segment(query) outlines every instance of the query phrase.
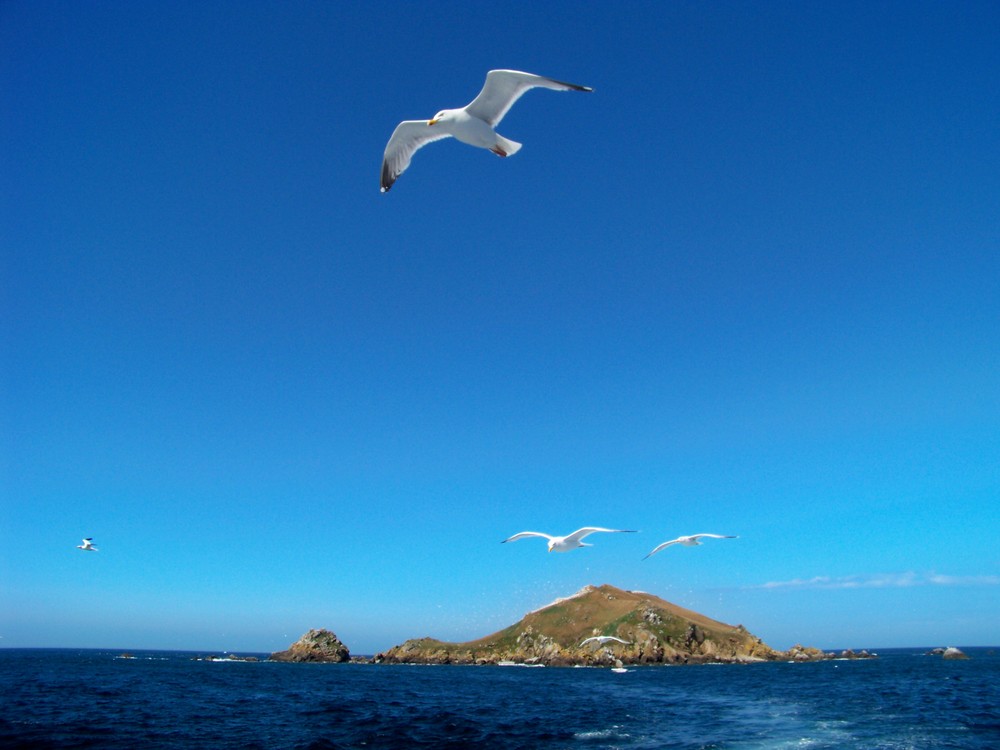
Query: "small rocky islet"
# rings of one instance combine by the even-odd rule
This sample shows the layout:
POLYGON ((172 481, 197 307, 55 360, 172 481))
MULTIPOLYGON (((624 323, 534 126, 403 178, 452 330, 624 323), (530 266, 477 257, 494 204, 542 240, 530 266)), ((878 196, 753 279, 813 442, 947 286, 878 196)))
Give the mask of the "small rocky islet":
POLYGON ((325 629, 311 629, 286 650, 273 653, 269 656, 269 661, 305 663, 338 663, 351 661, 349 650, 337 637, 333 632, 325 629))
POLYGON ((786 651, 774 650, 742 626, 725 624, 647 593, 624 590, 607 584, 584 587, 581 591, 532 612, 513 625, 478 640, 456 643, 429 638, 412 639, 369 658, 351 657, 348 649, 330 630, 311 630, 286 650, 271 654, 270 660, 288 662, 369 662, 380 664, 540 665, 547 666, 606 666, 768 662, 773 661, 815 661, 838 658, 873 658, 867 651, 827 652, 797 645, 786 651), (613 636, 616 640, 595 641, 597 636, 613 636))
POLYGON ((933 649, 927 653, 927 655, 938 656, 947 660, 964 660, 969 659, 968 655, 956 647, 951 646, 949 647, 941 647, 933 649))

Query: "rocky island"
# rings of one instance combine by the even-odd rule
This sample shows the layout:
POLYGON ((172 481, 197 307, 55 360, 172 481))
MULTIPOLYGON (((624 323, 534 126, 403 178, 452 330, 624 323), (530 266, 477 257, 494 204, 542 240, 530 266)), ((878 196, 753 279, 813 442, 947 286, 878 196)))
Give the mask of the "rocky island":
POLYGON ((314 629, 309 631, 287 649, 270 655, 269 661, 288 662, 335 663, 346 662, 350 660, 350 654, 348 649, 331 631, 323 629, 314 629))
POLYGON ((824 653, 818 649, 796 646, 786 652, 774 650, 740 625, 728 625, 646 593, 624 590, 608 585, 588 586, 571 596, 529 613, 517 623, 484 638, 462 643, 445 642, 430 638, 409 640, 373 657, 376 663, 437 664, 531 664, 555 666, 614 666, 652 664, 742 663, 764 661, 808 661, 833 658, 869 658, 868 652, 824 653))
POLYGON ((286 650, 270 654, 269 661, 334 663, 368 661, 378 664, 443 664, 567 666, 609 666, 669 664, 746 663, 769 661, 813 661, 837 658, 872 658, 868 651, 832 653, 797 645, 786 651, 776 651, 740 625, 732 626, 679 606, 650 594, 603 585, 591 586, 530 613, 511 626, 478 640, 456 643, 429 638, 411 639, 371 658, 351 657, 348 649, 329 629, 310 630, 286 650))

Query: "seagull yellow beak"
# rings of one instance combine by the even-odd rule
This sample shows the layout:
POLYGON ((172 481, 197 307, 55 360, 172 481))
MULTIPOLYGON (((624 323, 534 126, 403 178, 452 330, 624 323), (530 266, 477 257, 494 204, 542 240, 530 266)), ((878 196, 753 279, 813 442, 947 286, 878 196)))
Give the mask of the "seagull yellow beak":
POLYGON ((436 119, 430 119, 427 123, 428 126, 430 126, 435 124, 439 121, 436 119))

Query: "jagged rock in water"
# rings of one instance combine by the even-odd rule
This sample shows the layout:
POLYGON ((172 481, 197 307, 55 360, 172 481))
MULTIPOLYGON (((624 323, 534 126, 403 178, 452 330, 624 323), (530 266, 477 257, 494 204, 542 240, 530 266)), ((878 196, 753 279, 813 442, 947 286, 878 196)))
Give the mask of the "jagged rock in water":
POLYGON ((349 650, 337 637, 333 632, 323 629, 312 629, 293 644, 287 650, 273 653, 269 657, 270 661, 291 662, 328 662, 333 663, 346 662, 350 660, 349 650))

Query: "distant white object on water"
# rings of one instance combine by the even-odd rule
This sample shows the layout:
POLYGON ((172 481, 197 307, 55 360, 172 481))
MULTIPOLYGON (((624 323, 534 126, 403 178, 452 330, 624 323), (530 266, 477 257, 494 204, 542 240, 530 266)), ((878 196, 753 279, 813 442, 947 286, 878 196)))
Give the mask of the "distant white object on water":
POLYGON ((502 157, 513 155, 521 148, 521 144, 507 139, 496 133, 494 129, 511 107, 526 90, 539 87, 562 91, 571 90, 589 92, 591 88, 514 70, 490 70, 481 91, 474 100, 463 108, 442 110, 429 120, 411 120, 401 122, 395 129, 385 149, 381 173, 381 191, 386 192, 407 168, 414 153, 424 145, 448 137, 453 137, 466 144, 487 149, 502 157))
POLYGON ((93 538, 84 538, 81 545, 77 545, 77 549, 78 548, 85 551, 100 551, 93 544, 93 538))
POLYGON ((567 552, 582 547, 594 546, 581 540, 594 532, 619 533, 635 533, 635 530, 610 529, 597 527, 584 527, 566 536, 554 536, 539 532, 529 531, 520 532, 506 539, 502 543, 510 542, 529 537, 540 537, 548 540, 548 552, 567 552))
POLYGON ((686 546, 697 546, 703 544, 699 540, 703 538, 728 539, 738 537, 731 535, 722 535, 704 533, 685 536, 681 536, 675 539, 662 543, 655 548, 642 559, 645 559, 671 545, 678 544, 686 546))
POLYGON ((586 645, 587 643, 596 642, 603 645, 610 641, 614 641, 628 646, 631 643, 614 636, 593 636, 583 640, 580 644, 580 646, 586 645))

